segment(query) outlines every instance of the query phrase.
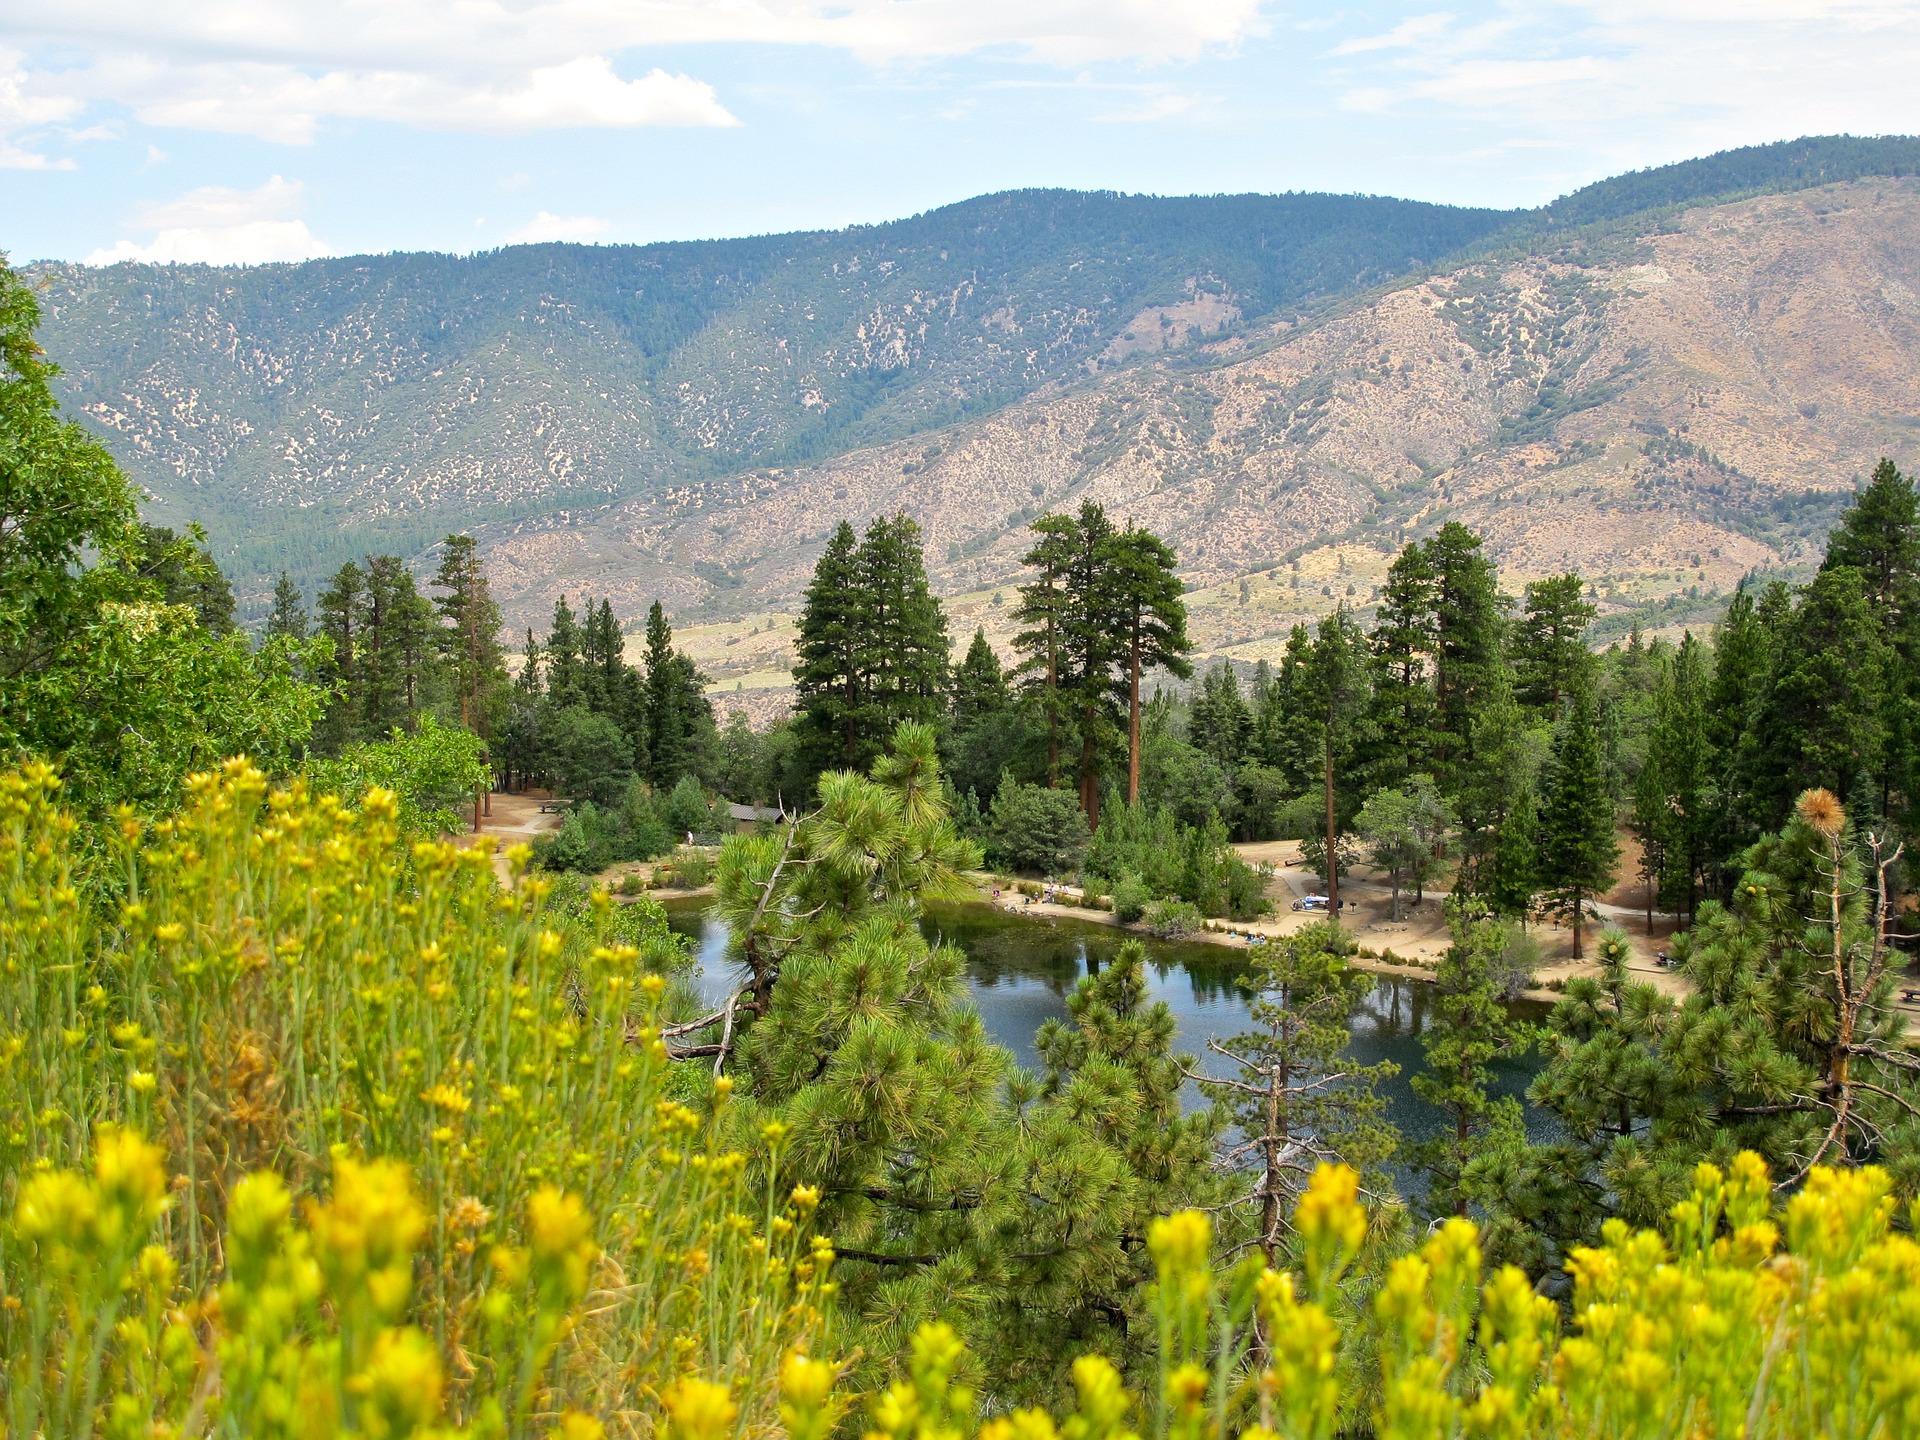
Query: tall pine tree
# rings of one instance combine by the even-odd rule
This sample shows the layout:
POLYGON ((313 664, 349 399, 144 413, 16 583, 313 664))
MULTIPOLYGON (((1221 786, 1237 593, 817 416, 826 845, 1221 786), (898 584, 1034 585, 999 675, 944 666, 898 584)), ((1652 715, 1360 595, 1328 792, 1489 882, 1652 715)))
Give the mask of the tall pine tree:
POLYGON ((1592 666, 1593 658, 1584 641, 1597 608, 1583 597, 1583 583, 1578 575, 1570 573, 1529 583, 1525 592, 1522 614, 1515 626, 1511 645, 1516 699, 1537 713, 1554 717, 1579 680, 1592 666))
POLYGON ((302 591, 286 571, 282 571, 275 585, 273 605, 264 629, 266 639, 283 639, 298 643, 304 642, 308 638, 310 627, 310 618, 305 607, 302 591))
POLYGON ((499 638, 501 615, 492 595, 472 536, 450 534, 443 543, 440 562, 433 584, 443 593, 434 601, 445 625, 439 640, 462 724, 484 738, 491 737, 508 682, 499 638))
POLYGON ((1552 897, 1554 908, 1568 918, 1572 927, 1573 957, 1580 958, 1583 924, 1589 902, 1612 884, 1618 859, 1615 809, 1603 775, 1594 686, 1590 678, 1580 680, 1556 730, 1543 780, 1538 829, 1538 882, 1552 897))
POLYGON ((318 631, 331 644, 331 654, 317 678, 329 691, 328 703, 314 732, 315 745, 323 754, 335 753, 363 737, 361 718, 365 708, 359 685, 363 622, 365 618, 367 578, 359 564, 349 561, 338 570, 330 586, 318 598, 318 631))
POLYGON ((1508 934, 1504 925, 1457 899, 1448 905, 1452 942, 1439 964, 1423 1042, 1426 1066, 1411 1082, 1415 1095, 1442 1110, 1443 1126, 1433 1138, 1414 1147, 1415 1161, 1429 1179, 1428 1207, 1432 1212, 1465 1215, 1480 1193, 1475 1169, 1493 1164, 1525 1146, 1521 1109, 1517 1099, 1493 1096, 1494 1062, 1522 1052, 1531 1033, 1511 1015, 1503 991, 1508 934))
POLYGON ((1187 616, 1173 551, 1155 534, 1131 524, 1110 539, 1107 562, 1112 571, 1112 589, 1127 648, 1127 693, 1128 804, 1137 803, 1139 797, 1142 673, 1155 666, 1180 679, 1192 674, 1186 657, 1192 648, 1186 629, 1187 616))
POLYGON ((977 628, 966 654, 952 675, 950 720, 955 731, 963 731, 987 716, 999 713, 1010 701, 1010 692, 999 660, 981 628, 977 628))
POLYGON ((855 768, 862 763, 867 743, 862 724, 865 700, 862 655, 865 598, 857 562, 859 542, 852 524, 842 520, 819 559, 806 592, 799 622, 795 670, 795 730, 802 759, 812 773, 838 768, 855 768))
POLYGON ((929 723, 938 718, 947 682, 949 643, 943 609, 932 593, 925 568, 922 533, 918 524, 904 513, 876 519, 869 528, 854 559, 861 611, 856 661, 862 680, 861 726, 867 746, 875 752, 902 722, 929 723))

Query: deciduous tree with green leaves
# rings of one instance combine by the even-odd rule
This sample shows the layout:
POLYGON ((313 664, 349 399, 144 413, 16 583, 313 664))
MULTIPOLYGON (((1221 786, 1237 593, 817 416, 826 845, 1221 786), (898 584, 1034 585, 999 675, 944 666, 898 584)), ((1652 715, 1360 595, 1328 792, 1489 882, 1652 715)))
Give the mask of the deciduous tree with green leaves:
POLYGON ((139 574, 146 541, 137 518, 136 493, 101 445, 61 412, 48 383, 57 372, 35 342, 39 311, 32 289, 0 259, 0 753, 40 755, 61 767, 67 804, 96 815, 122 802, 153 811, 177 804, 186 773, 244 752, 269 771, 290 769, 312 730, 322 697, 299 674, 322 656, 290 640, 273 639, 256 654, 242 634, 209 630, 190 595, 171 605, 160 578, 139 574))
POLYGON ((1401 787, 1376 791, 1370 796, 1355 817, 1354 828, 1367 847, 1368 856, 1376 866, 1387 871, 1390 880, 1392 920, 1399 921, 1402 889, 1410 884, 1420 893, 1439 867, 1440 852, 1453 820, 1451 811, 1430 776, 1415 773, 1401 787))

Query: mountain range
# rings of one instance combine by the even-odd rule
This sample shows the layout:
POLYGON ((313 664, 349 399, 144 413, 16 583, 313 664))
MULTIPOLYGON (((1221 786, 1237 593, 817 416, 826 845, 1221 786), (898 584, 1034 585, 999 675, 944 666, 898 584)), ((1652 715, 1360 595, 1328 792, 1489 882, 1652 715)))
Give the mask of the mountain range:
POLYGON ((683 621, 706 622, 709 672, 745 688, 778 684, 791 631, 784 619, 833 525, 903 508, 918 517, 957 628, 998 625, 1033 515, 1089 496, 1162 532, 1179 550, 1203 647, 1246 658, 1273 652, 1288 625, 1343 600, 1364 608, 1396 545, 1454 517, 1476 526, 1514 579, 1575 567, 1591 579, 1606 625, 1687 620, 1744 574, 1798 565, 1879 454, 1905 459, 1920 423, 1920 139, 1826 137, 1742 150, 1599 182, 1536 211, 1500 212, 1349 195, 1162 198, 1038 190, 986 196, 893 224, 738 240, 639 246, 532 245, 465 257, 406 254, 254 267, 34 265, 64 400, 101 433, 168 523, 201 520, 244 601, 257 608, 281 568, 313 588, 343 560, 380 549, 418 556, 450 529, 478 533, 510 621, 537 624, 558 592, 607 594, 633 619, 657 593, 683 621))

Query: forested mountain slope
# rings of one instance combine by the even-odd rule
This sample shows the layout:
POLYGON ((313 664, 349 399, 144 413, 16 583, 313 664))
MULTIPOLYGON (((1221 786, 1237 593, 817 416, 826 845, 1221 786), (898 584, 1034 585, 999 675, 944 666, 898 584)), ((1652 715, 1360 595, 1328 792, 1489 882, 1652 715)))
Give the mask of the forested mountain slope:
POLYGON ((1039 396, 979 421, 811 466, 768 469, 622 505, 572 524, 511 527, 494 537, 493 566, 501 591, 527 608, 557 574, 637 597, 660 589, 680 608, 772 609, 796 594, 832 521, 906 507, 928 529, 930 561, 963 626, 996 619, 986 596, 1015 573, 1032 513, 1090 497, 1161 532, 1179 549, 1206 648, 1251 657, 1274 650, 1293 619, 1347 600, 1364 607, 1399 541, 1457 517, 1487 535, 1505 571, 1518 577, 1576 568, 1596 583, 1604 621, 1665 597, 1679 604, 1728 590, 1748 570, 1791 567, 1811 552, 1842 499, 1882 453, 1909 464, 1920 432, 1920 180, 1860 181, 1688 210, 1657 234, 1612 235, 1539 253, 1472 262, 1397 286, 1317 321, 1209 342, 1211 367, 1125 369, 1068 393, 1039 396))
POLYGON ((39 267, 47 346, 66 368, 62 396, 96 424, 169 519, 202 518, 241 584, 286 565, 310 578, 367 547, 413 551, 451 528, 659 491, 756 463, 792 463, 979 415, 1044 386, 1409 269, 1492 231, 1505 215, 1395 200, 1307 195, 1167 199, 1031 190, 984 197, 893 224, 753 239, 644 246, 527 245, 469 257, 393 254, 234 270, 197 266, 39 267))
POLYGON ((1787 560, 1831 508, 1805 491, 1839 492, 1883 449, 1900 453, 1910 432, 1912 230, 1920 140, 1824 137, 1738 151, 1609 179, 1532 212, 1479 211, 1364 197, 1301 195, 1166 199, 1041 190, 987 196, 895 223, 837 231, 642 247, 530 246, 472 256, 388 255, 252 268, 36 266, 64 399, 104 435, 168 524, 200 519, 253 614, 281 567, 314 589, 341 561, 381 549, 412 556, 454 528, 486 535, 513 621, 539 617, 557 590, 612 590, 637 613, 659 591, 684 615, 749 615, 790 601, 833 520, 907 506, 929 528, 944 585, 990 587, 1011 573, 1028 517, 1085 493, 1168 531, 1197 584, 1228 586, 1214 640, 1258 642, 1304 604, 1366 594, 1374 549, 1301 558, 1303 586, 1237 588, 1240 575, 1345 536, 1369 542, 1456 512, 1493 532, 1510 566, 1580 562, 1611 577, 1621 605, 1787 560))

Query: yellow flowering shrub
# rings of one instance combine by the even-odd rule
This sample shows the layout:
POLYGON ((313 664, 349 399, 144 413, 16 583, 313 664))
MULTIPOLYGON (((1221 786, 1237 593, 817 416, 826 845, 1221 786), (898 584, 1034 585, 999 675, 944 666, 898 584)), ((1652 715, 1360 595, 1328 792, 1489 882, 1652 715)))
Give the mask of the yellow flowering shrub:
POLYGON ((74 824, 57 806, 58 779, 43 765, 0 776, 0 1215, 0 1340, 7 1366, 6 1434, 59 1435, 213 1426, 228 1434, 411 1434, 448 1426, 488 1433, 652 1433, 682 1378, 727 1386, 739 1426, 775 1422, 783 1357, 824 1343, 831 1248, 808 1228, 814 1197, 790 1198, 778 1181, 780 1136, 753 1158, 724 1144, 725 1085, 694 1102, 659 1038, 666 975, 680 953, 664 927, 640 944, 621 942, 605 896, 576 924, 547 907, 548 884, 513 857, 514 883, 503 891, 486 850, 410 839, 391 796, 373 789, 360 805, 269 785, 244 760, 188 781, 188 808, 156 826, 124 818, 111 861, 118 908, 104 920, 79 894, 74 824))
POLYGON ((927 1324, 878 1394, 849 1394, 831 1328, 833 1247, 809 1228, 822 1194, 779 1180, 788 1133, 769 1123, 753 1157, 728 1147, 730 1082, 683 1084, 660 1039, 670 940, 617 941, 602 897, 585 925, 557 916, 520 860, 503 891, 484 852, 407 842, 380 791, 358 806, 268 786, 244 761, 190 781, 191 805, 169 823, 122 825, 116 913, 104 921, 77 893, 73 826, 55 805, 56 777, 34 766, 0 778, 0 1438, 424 1436, 810 1440, 1319 1440, 1891 1440, 1920 1434, 1920 1250, 1881 1170, 1817 1168, 1783 1201, 1757 1157, 1701 1167, 1660 1233, 1610 1223, 1599 1245, 1573 1253, 1566 1312, 1510 1267, 1487 1273, 1475 1225, 1449 1219, 1375 1279, 1354 1271, 1369 1227, 1354 1171, 1322 1166, 1295 1211, 1297 1269, 1279 1272, 1255 1255, 1222 1271, 1207 1216, 1181 1212, 1150 1225, 1157 1373, 1128 1376, 1097 1354, 1074 1359, 1070 1408, 1005 1411, 953 1329, 927 1324))

